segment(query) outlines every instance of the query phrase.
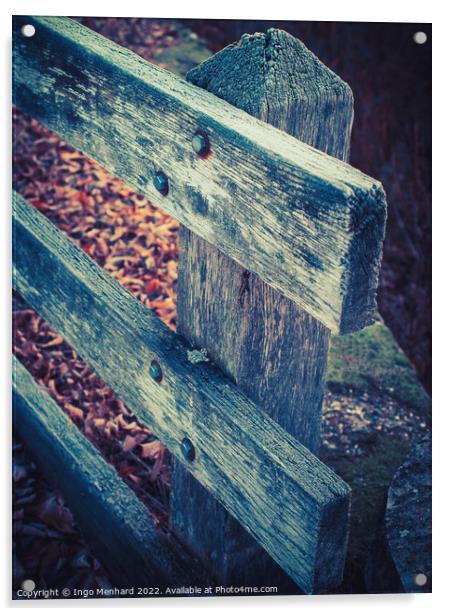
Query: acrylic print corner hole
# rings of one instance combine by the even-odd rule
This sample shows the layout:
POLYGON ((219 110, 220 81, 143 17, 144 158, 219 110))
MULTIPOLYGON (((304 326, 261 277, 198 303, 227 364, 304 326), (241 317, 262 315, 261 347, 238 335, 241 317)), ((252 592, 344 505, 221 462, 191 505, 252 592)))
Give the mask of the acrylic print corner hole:
POLYGON ((427 34, 422 31, 418 31, 414 33, 413 38, 414 42, 417 44, 422 45, 426 43, 428 39, 427 34))
POLYGON ((35 27, 31 24, 26 24, 22 26, 21 31, 22 35, 26 38, 30 38, 34 36, 36 32, 36 31, 35 27))

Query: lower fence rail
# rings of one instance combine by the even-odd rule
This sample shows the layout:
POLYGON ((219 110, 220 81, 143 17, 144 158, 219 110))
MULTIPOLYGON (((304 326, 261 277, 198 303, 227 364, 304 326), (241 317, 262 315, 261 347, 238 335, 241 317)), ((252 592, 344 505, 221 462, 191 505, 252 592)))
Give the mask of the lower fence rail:
POLYGON ((350 489, 343 481, 251 401, 226 377, 210 363, 191 363, 190 348, 182 338, 174 333, 39 212, 18 195, 14 193, 13 228, 15 286, 24 299, 48 321, 105 381, 144 424, 148 425, 204 487, 209 490, 285 571, 304 592, 311 593, 334 588, 340 583, 347 546, 350 489))
POLYGON ((204 583, 209 575, 198 560, 171 535, 164 532, 156 527, 147 508, 138 498, 70 419, 45 391, 35 383, 31 375, 21 363, 13 357, 13 414, 14 428, 47 478, 62 491, 69 507, 89 544, 109 574, 112 582, 119 588, 156 587, 165 590, 166 585, 185 586, 204 583))

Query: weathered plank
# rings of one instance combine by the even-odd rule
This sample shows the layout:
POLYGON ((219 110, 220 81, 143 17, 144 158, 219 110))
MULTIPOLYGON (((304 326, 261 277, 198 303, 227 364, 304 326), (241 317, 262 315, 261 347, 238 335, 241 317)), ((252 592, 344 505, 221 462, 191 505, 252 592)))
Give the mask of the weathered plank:
POLYGON ((189 360, 187 346, 181 337, 175 334, 42 215, 15 193, 13 227, 15 284, 18 291, 80 354, 142 420, 151 427, 172 452, 271 555, 305 592, 331 587, 338 582, 345 554, 348 530, 349 488, 344 482, 249 400, 216 368, 207 363, 192 364, 189 360), (195 459, 190 462, 184 457, 180 445, 187 437, 195 446, 195 459), (160 364, 163 379, 153 380, 149 367, 154 359, 160 364))
POLYGON ((174 76, 69 19, 52 17, 15 17, 13 27, 13 91, 16 104, 180 220, 183 224, 295 302, 335 332, 354 331, 372 322, 385 217, 385 197, 380 183, 345 164, 254 118, 213 95, 174 76), (211 146, 209 156, 199 157, 192 148, 192 137, 199 129, 207 133, 211 146), (154 175, 161 171, 168 175, 168 193, 163 197, 153 185, 154 175), (36 34, 31 38, 22 37, 20 26, 29 22, 36 26, 36 34))
MULTIPOLYGON (((329 342, 329 330, 294 303, 182 225, 180 231, 177 294, 177 330, 196 348, 206 348, 210 357, 253 401, 299 441, 315 453, 319 450, 322 400, 329 342)), ((269 30, 266 34, 244 35, 240 42, 227 47, 188 73, 187 79, 253 115, 338 158, 348 159, 353 110, 353 97, 350 87, 319 61, 299 40, 280 30, 269 30)), ((219 578, 225 583, 253 582, 276 583, 280 588, 288 585, 274 563, 216 500, 175 459, 171 482, 171 521, 173 529, 187 540, 194 550, 213 566, 219 578)))
POLYGON ((156 528, 146 507, 120 478, 115 470, 101 455, 45 391, 36 384, 30 374, 19 361, 13 358, 13 414, 14 428, 50 481, 61 490, 84 535, 93 549, 97 558, 103 563, 112 580, 119 588, 136 587, 159 587, 163 593, 166 584, 183 585, 202 583, 207 575, 212 579, 211 572, 207 574, 198 561, 170 534, 156 528))

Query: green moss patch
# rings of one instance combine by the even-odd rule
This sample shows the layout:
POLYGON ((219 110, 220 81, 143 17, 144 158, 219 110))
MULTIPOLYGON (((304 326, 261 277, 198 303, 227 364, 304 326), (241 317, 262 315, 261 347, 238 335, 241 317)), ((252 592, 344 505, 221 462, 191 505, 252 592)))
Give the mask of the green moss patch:
POLYGON ((211 52, 207 47, 203 40, 179 22, 171 20, 172 23, 177 26, 177 44, 164 49, 156 58, 157 65, 167 69, 181 77, 185 77, 187 72, 211 56, 211 52))
POLYGON ((385 393, 411 408, 417 409, 425 414, 429 412, 430 406, 430 398, 419 382, 412 366, 398 345, 390 331, 384 323, 378 322, 357 333, 332 338, 327 377, 327 382, 330 389, 352 389, 364 392, 376 391, 385 393))

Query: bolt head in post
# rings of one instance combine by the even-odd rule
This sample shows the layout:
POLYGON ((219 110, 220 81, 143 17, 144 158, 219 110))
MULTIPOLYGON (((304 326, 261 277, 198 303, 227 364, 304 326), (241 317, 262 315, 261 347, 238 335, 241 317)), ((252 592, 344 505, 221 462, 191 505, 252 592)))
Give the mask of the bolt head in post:
POLYGON ((150 369, 150 374, 153 379, 154 380, 159 383, 161 382, 163 377, 162 370, 160 365, 156 359, 151 360, 150 369))
POLYGON ((195 459, 195 448, 193 444, 189 438, 186 437, 182 439, 180 446, 183 457, 187 460, 191 462, 195 459))
POLYGON ((158 171, 154 176, 153 181, 155 188, 164 196, 168 195, 169 189, 169 182, 167 177, 162 171, 158 171))
POLYGON ((194 136, 192 140, 192 146, 195 152, 201 157, 205 157, 209 153, 210 147, 209 140, 206 134, 201 131, 197 131, 194 136))

